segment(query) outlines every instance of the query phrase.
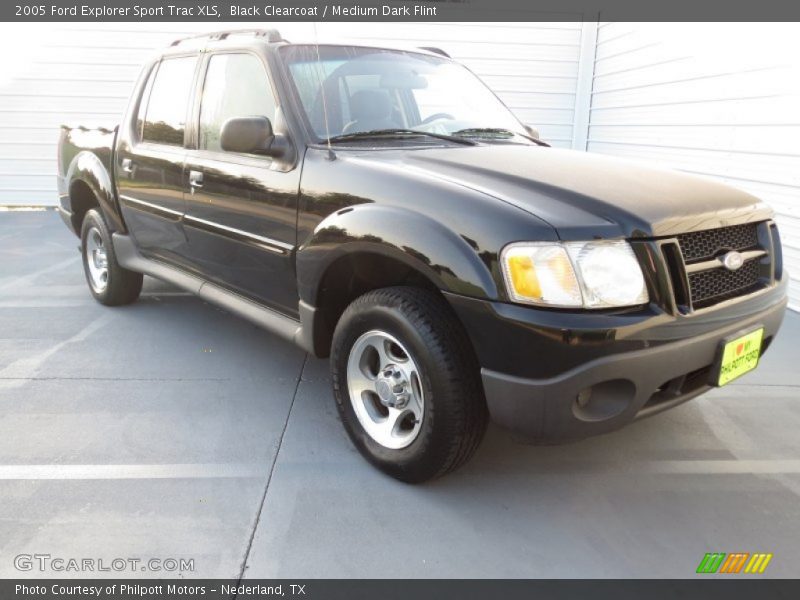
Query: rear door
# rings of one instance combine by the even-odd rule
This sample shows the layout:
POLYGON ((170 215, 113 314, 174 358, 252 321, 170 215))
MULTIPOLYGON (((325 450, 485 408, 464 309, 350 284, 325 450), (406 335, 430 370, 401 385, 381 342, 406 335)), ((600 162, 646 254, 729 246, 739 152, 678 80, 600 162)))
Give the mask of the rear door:
POLYGON ((294 266, 294 253, 300 168, 266 156, 222 151, 219 131, 226 120, 233 117, 264 116, 270 119, 276 132, 280 134, 281 120, 278 116, 278 103, 265 61, 259 54, 243 50, 211 53, 205 57, 202 69, 200 102, 196 117, 197 133, 193 149, 187 154, 184 182, 187 203, 184 225, 188 241, 190 258, 196 269, 212 280, 291 316, 298 316, 298 299, 294 266))
POLYGON ((186 123, 190 109, 190 100, 198 66, 198 55, 164 57, 152 69, 140 99, 131 139, 119 146, 116 157, 115 170, 121 208, 131 234, 144 254, 164 258, 177 263, 185 262, 187 244, 181 221, 185 211, 183 175, 186 152, 185 146, 187 131, 186 123))

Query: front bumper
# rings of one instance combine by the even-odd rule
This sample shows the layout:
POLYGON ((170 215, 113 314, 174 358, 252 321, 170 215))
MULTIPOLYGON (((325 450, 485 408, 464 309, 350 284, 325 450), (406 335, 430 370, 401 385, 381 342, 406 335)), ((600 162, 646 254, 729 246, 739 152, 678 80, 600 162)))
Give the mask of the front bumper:
POLYGON ((722 338, 758 325, 765 327, 763 352, 780 328, 787 302, 784 281, 754 298, 743 298, 729 306, 678 320, 670 316, 656 314, 632 316, 595 314, 581 316, 580 329, 554 326, 557 321, 567 325, 575 315, 527 309, 527 320, 521 322, 519 308, 485 301, 481 310, 475 303, 480 301, 449 298, 468 330, 482 366, 482 380, 490 414, 495 422, 526 438, 541 443, 567 442, 615 430, 636 419, 651 415, 686 401, 710 389, 711 370, 722 338), (506 345, 506 352, 479 345, 491 337, 506 345), (525 366, 526 371, 534 371, 533 377, 521 372, 520 355, 532 366, 525 366), (488 327, 490 314, 495 314, 494 327, 488 327), (503 370, 497 368, 505 356, 507 364, 503 370), (508 338, 513 327, 517 328, 517 336, 508 338), (518 372, 509 374, 508 364, 518 372))

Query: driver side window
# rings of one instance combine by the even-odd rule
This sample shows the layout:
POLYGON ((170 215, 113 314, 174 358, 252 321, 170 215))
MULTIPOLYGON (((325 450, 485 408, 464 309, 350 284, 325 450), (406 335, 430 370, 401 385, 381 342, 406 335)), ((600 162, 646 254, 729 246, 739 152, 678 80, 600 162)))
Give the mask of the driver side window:
POLYGON ((274 123, 276 108, 275 98, 265 69, 260 59, 251 54, 216 54, 210 58, 202 92, 199 129, 199 149, 221 152, 220 135, 222 126, 226 120, 233 117, 264 116, 274 123))

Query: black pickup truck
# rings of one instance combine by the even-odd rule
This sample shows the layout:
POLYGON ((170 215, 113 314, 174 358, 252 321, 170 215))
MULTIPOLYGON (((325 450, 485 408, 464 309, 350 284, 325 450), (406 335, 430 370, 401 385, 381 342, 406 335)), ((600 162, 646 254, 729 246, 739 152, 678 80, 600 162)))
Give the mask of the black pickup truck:
POLYGON ((530 440, 549 444, 604 433, 676 405, 751 371, 778 331, 787 301, 779 235, 770 209, 748 193, 684 174, 648 168, 606 157, 548 147, 531 127, 522 124, 477 77, 436 48, 408 51, 348 45, 289 44, 275 30, 223 32, 176 41, 144 66, 120 125, 110 128, 62 127, 59 154, 60 213, 80 239, 86 276, 92 295, 106 306, 130 303, 141 293, 142 273, 168 281, 292 341, 317 357, 330 357, 333 394, 344 425, 355 446, 370 462, 398 479, 415 483, 441 475, 466 462, 480 443, 490 419, 530 440))

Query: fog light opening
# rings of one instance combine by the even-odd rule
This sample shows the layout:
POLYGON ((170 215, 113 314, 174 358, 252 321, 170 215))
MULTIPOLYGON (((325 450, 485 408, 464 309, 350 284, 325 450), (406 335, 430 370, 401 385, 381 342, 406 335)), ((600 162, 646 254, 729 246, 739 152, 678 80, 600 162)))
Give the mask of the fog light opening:
POLYGON ((636 396, 636 386, 631 380, 616 379, 598 383, 582 390, 576 395, 573 407, 573 412, 576 417, 585 421, 601 421, 613 418, 619 415, 631 406, 636 396))

